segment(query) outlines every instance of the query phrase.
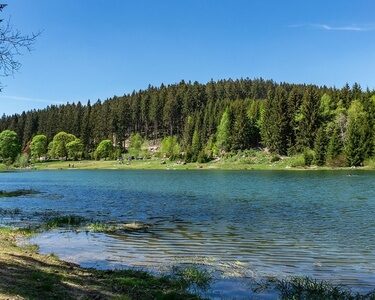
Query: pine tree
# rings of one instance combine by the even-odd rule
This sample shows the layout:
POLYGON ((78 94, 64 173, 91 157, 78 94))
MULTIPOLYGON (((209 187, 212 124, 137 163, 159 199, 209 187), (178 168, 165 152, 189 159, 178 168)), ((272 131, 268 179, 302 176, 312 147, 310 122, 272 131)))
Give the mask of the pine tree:
POLYGON ((316 134, 317 130, 318 130, 320 121, 319 118, 320 100, 317 91, 310 86, 305 90, 300 111, 297 138, 296 142, 300 150, 307 148, 312 148, 316 134))

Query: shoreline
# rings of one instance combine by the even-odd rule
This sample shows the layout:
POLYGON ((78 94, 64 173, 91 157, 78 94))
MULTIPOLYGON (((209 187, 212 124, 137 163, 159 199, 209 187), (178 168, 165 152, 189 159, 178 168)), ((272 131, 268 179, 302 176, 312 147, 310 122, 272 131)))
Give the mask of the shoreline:
POLYGON ((28 167, 24 168, 15 168, 13 167, 0 169, 1 171, 28 170, 113 170, 195 170, 238 171, 375 171, 374 166, 352 167, 343 167, 315 166, 303 167, 299 166, 295 167, 291 166, 284 162, 279 162, 268 164, 253 164, 237 162, 231 162, 223 161, 203 163, 178 163, 174 161, 168 161, 160 159, 150 159, 148 160, 135 160, 128 163, 120 163, 114 160, 97 161, 93 160, 69 161, 52 161, 35 163, 28 167))
POLYGON ((199 299, 199 297, 189 293, 187 285, 178 279, 154 276, 144 271, 126 270, 98 270, 80 267, 79 265, 61 260, 53 254, 48 255, 38 254, 38 247, 34 245, 17 245, 17 240, 30 236, 33 232, 26 229, 17 229, 9 227, 0 227, 0 299, 139 299, 143 298, 162 299, 199 299))

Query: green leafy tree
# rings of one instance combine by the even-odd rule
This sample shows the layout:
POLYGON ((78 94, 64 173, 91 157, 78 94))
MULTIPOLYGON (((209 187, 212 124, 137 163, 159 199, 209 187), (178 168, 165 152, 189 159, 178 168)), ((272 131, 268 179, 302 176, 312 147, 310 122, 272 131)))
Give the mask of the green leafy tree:
POLYGON ((31 154, 32 158, 36 159, 36 158, 40 159, 43 156, 47 154, 47 138, 45 135, 41 134, 34 136, 31 142, 30 146, 31 154))
POLYGON ((175 159, 180 155, 181 151, 181 149, 176 136, 170 136, 166 137, 162 140, 160 150, 161 154, 170 159, 171 160, 175 159))
POLYGON ((1 158, 8 161, 13 162, 19 154, 21 150, 21 145, 20 143, 16 132, 9 130, 5 130, 0 133, 0 158, 1 158))
POLYGON ((76 139, 66 144, 67 154, 68 154, 68 158, 74 160, 81 159, 83 155, 84 147, 84 146, 80 139, 76 139))
POLYGON ((64 132, 58 132, 54 137, 52 143, 52 147, 50 151, 50 153, 51 157, 56 158, 67 158, 68 156, 68 151, 66 145, 71 142, 77 139, 73 134, 71 134, 64 132))
POLYGON ((134 133, 130 136, 129 151, 130 155, 136 156, 136 157, 140 156, 142 149, 142 145, 143 147, 144 140, 140 134, 138 133, 134 133))
POLYGON ((100 142, 96 149, 95 154, 95 158, 98 159, 108 159, 112 157, 113 152, 114 148, 111 140, 104 140, 100 142))
POLYGON ((195 129, 193 135, 192 139, 191 154, 191 161, 197 161, 199 153, 200 153, 201 147, 201 142, 200 138, 199 131, 198 129, 195 129))

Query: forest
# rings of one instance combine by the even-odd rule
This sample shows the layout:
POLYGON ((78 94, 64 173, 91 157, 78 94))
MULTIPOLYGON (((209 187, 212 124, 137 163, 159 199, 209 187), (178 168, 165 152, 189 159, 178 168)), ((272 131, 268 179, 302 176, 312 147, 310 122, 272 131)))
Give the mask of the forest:
POLYGON ((162 141, 162 147, 171 159, 179 158, 189 162, 205 162, 225 154, 247 149, 262 149, 281 157, 302 153, 312 164, 336 166, 361 166, 366 158, 374 156, 375 92, 369 89, 363 90, 358 83, 351 86, 347 84, 341 88, 302 84, 277 83, 271 80, 247 79, 211 81, 205 84, 182 81, 176 84, 153 86, 121 96, 115 96, 104 101, 68 103, 63 105, 52 105, 45 108, 2 117, 0 123, 0 157, 4 160, 16 158, 6 151, 12 138, 18 152, 28 153, 39 157, 47 153, 52 158, 68 157, 72 159, 82 158, 89 159, 110 157, 115 158, 128 151, 130 146, 141 150, 141 144, 147 141, 162 141), (35 149, 39 140, 39 150, 35 149))

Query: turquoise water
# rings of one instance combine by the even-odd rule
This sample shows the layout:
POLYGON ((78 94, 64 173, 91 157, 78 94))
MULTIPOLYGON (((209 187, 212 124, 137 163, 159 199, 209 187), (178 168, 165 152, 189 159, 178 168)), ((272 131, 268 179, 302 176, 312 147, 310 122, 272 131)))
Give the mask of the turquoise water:
POLYGON ((32 239, 32 243, 37 243, 43 253, 53 252, 65 259, 79 263, 84 266, 103 268, 137 267, 161 272, 177 264, 199 264, 210 269, 217 279, 211 290, 211 295, 246 296, 251 285, 270 276, 281 277, 296 275, 306 275, 343 284, 360 291, 366 291, 374 288, 375 276, 375 172, 359 171, 314 171, 304 172, 294 171, 118 171, 48 171, 0 173, 0 190, 12 190, 22 188, 32 188, 38 190, 40 194, 25 197, 0 199, 0 222, 10 224, 38 223, 48 214, 76 214, 97 220, 122 222, 141 221, 152 225, 149 231, 114 235, 110 235, 63 230, 46 232, 32 239), (9 209, 20 208, 16 213, 10 214, 9 209))

